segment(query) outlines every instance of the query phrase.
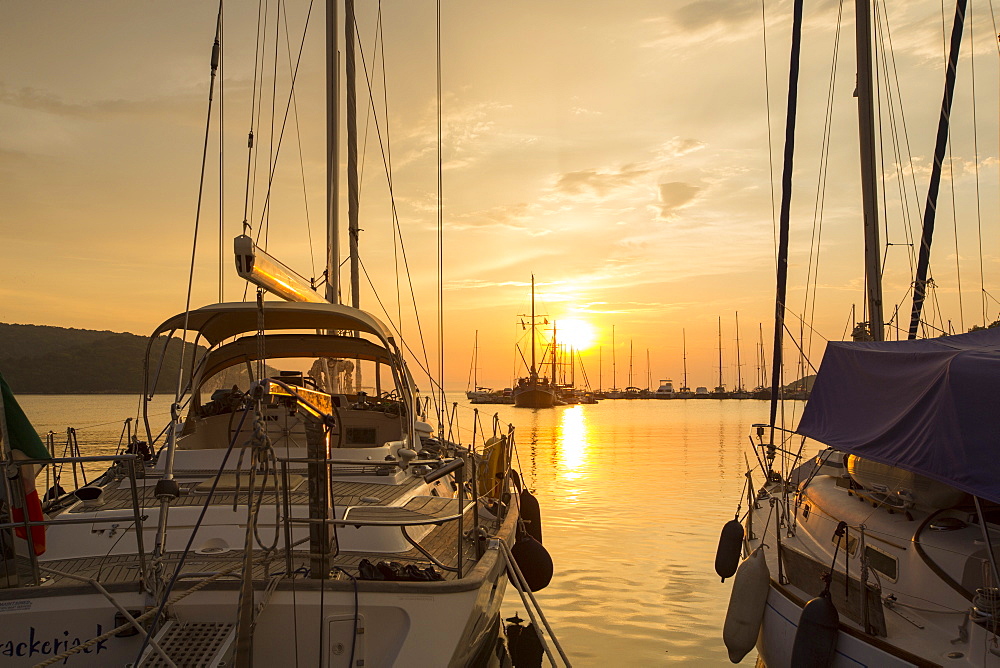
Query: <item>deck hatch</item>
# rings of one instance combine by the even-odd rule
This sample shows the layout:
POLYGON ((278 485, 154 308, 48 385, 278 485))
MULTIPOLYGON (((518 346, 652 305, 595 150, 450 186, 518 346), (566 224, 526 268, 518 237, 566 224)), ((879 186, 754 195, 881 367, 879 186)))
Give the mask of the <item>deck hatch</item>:
POLYGON ((870 567, 894 581, 898 580, 898 562, 896 558, 871 545, 865 545, 865 557, 870 567))

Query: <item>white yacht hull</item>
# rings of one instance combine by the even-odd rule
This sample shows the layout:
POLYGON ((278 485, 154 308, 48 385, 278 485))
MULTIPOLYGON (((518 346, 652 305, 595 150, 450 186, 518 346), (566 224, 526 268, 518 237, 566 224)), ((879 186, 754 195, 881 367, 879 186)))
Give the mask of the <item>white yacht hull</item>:
POLYGON ((771 580, 756 646, 761 660, 771 668, 790 666, 803 606, 823 588, 822 575, 838 557, 831 590, 840 617, 833 667, 955 666, 1000 667, 1000 650, 988 625, 969 619, 974 604, 945 582, 947 577, 974 590, 979 584, 971 577, 982 570, 984 551, 976 536, 981 535, 979 526, 963 523, 950 530, 935 530, 930 522, 936 518, 948 520, 962 514, 954 510, 938 513, 894 512, 837 483, 836 476, 820 475, 799 491, 792 513, 778 528, 768 497, 779 499, 782 485, 765 485, 766 495, 759 495, 746 527, 745 554, 763 544, 771 580), (859 558, 865 553, 886 558, 880 567, 893 573, 877 573, 878 564, 868 566, 870 624, 882 631, 865 632, 860 621, 862 595, 858 578, 864 567, 859 558), (865 536, 850 528, 839 551, 834 531, 842 520, 851 527, 866 526, 865 536), (850 592, 846 594, 846 577, 851 579, 850 592), (784 553, 780 572, 777 556, 784 553))
MULTIPOLYGON (((773 581, 769 591, 757 647, 759 658, 770 668, 779 668, 792 665, 791 659, 798 624, 802 611, 802 602, 773 581)), ((837 647, 831 668, 889 668, 933 665, 912 657, 912 661, 880 648, 841 630, 837 642, 837 647)))
MULTIPOLYGON (((416 665, 439 666, 466 666, 495 643, 500 607, 506 587, 503 556, 495 549, 463 580, 431 583, 357 581, 357 608, 353 582, 342 580, 322 584, 313 580, 284 581, 270 594, 257 583, 254 604, 262 606, 253 635, 253 659, 258 665, 330 668, 349 667, 353 637, 355 665, 374 666, 416 665)), ((13 667, 34 666, 105 633, 124 623, 111 602, 83 583, 78 594, 45 595, 44 585, 29 598, 0 600, 0 664, 13 667)), ((238 607, 239 582, 228 578, 185 597, 170 607, 172 624, 203 624, 197 633, 202 644, 217 642, 220 658, 235 640, 235 613, 238 607)), ((55 664, 86 667, 126 666, 134 663, 143 639, 139 634, 124 637, 110 636, 55 664)), ((133 592, 113 591, 114 598, 136 618, 155 603, 132 587, 133 592)), ((182 645, 192 642, 185 636, 164 647, 178 666, 184 665, 182 645)))

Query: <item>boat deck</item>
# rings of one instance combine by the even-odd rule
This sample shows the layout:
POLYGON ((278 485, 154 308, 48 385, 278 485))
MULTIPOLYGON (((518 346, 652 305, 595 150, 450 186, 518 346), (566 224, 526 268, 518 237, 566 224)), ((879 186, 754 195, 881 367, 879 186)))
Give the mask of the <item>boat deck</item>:
MULTIPOLYGON (((68 586, 77 587, 82 584, 81 579, 88 580, 92 579, 111 589, 139 583, 141 566, 136 554, 40 561, 44 583, 41 589, 32 587, 33 595, 68 586)), ((333 580, 348 580, 359 577, 358 567, 363 558, 372 561, 395 561, 404 566, 411 564, 424 568, 432 564, 415 548, 403 553, 341 552, 330 559, 333 580)), ((181 570, 182 578, 196 579, 225 571, 232 571, 226 578, 240 579, 242 571, 242 553, 237 550, 220 554, 205 554, 189 553, 181 570)), ((457 567, 456 551, 458 522, 448 522, 433 529, 431 533, 420 541, 421 546, 441 562, 450 567, 457 567)), ((284 576, 286 569, 286 558, 280 550, 268 554, 262 550, 253 550, 253 580, 265 581, 275 576, 284 576)), ((309 568, 308 554, 292 554, 293 571, 300 571, 305 578, 309 568)), ((164 565, 168 573, 172 573, 181 560, 183 552, 170 552, 165 555, 164 565)), ((465 540, 463 555, 467 571, 476 558, 474 545, 465 540)), ((18 570, 23 577, 30 579, 31 563, 26 557, 19 556, 17 560, 18 570)), ((25 593, 25 588, 0 589, 0 599, 17 598, 25 593)), ((447 581, 459 579, 456 572, 443 570, 435 565, 435 570, 447 581)), ((147 557, 147 567, 152 561, 147 557)))
MULTIPOLYGON (((142 564, 137 554, 115 554, 49 560, 39 559, 43 584, 42 588, 31 588, 35 595, 68 587, 79 587, 92 579, 111 589, 122 589, 140 583, 142 564)), ((336 509, 356 508, 351 516, 383 515, 386 521, 412 512, 400 505, 419 483, 415 480, 401 485, 355 482, 332 482, 336 509)), ((458 574, 435 565, 415 547, 403 552, 342 551, 330 557, 331 579, 347 580, 360 577, 359 564, 366 559, 374 564, 380 561, 397 562, 404 567, 411 564, 421 569, 431 566, 447 581, 458 580, 458 574)), ((243 551, 231 549, 216 554, 191 551, 184 560, 181 570, 182 579, 196 580, 225 571, 221 579, 239 579, 242 573, 243 551)), ((422 548, 447 567, 457 568, 459 521, 441 522, 418 541, 422 548)), ((253 549, 253 580, 266 581, 275 576, 284 576, 288 569, 283 532, 278 534, 278 547, 272 551, 253 549)), ((171 505, 175 507, 201 507, 209 500, 209 494, 195 490, 205 482, 188 479, 179 480, 182 493, 171 505)), ((132 511, 134 502, 129 488, 106 490, 99 511, 132 511)), ((209 507, 246 507, 250 496, 244 491, 217 491, 211 498, 209 507)), ((292 553, 291 570, 305 578, 310 568, 310 560, 304 544, 292 553)), ((289 505, 301 508, 309 503, 305 485, 297 481, 287 495, 289 505)), ((262 509, 284 503, 284 492, 274 490, 253 494, 252 499, 261 498, 262 509)), ((476 560, 475 544, 465 539, 462 546, 463 570, 467 571, 476 560)), ((27 556, 17 555, 17 568, 22 582, 31 581, 32 566, 27 556)), ((163 560, 165 573, 171 574, 181 562, 183 551, 166 553, 163 560)), ((139 506, 144 509, 154 505, 152 485, 140 489, 139 506)), ((96 510, 78 505, 73 508, 54 512, 53 516, 68 516, 96 510)), ((24 595, 25 588, 0 588, 0 600, 24 595)), ((273 523, 260 526, 261 538, 266 541, 273 536, 273 523)), ((465 513, 462 529, 467 533, 473 528, 473 511, 465 513)), ((335 532, 355 531, 353 526, 339 526, 335 532)), ((151 566, 152 558, 147 554, 145 561, 147 569, 151 566)))
MULTIPOLYGON (((373 483, 333 481, 332 488, 336 508, 364 504, 389 505, 404 496, 420 483, 416 478, 403 485, 389 485, 373 483)), ((212 483, 210 478, 203 481, 193 481, 189 479, 178 479, 181 495, 171 503, 172 507, 203 506, 208 498, 208 492, 198 490, 203 485, 212 483)), ((249 476, 244 474, 242 481, 243 488, 239 492, 230 490, 216 491, 211 498, 211 506, 246 505, 250 498, 245 488, 249 483, 249 476)), ((122 489, 106 490, 100 510, 132 510, 132 491, 127 487, 122 489)), ((308 506, 308 492, 304 483, 300 481, 287 492, 289 505, 308 506)), ((262 493, 254 493, 253 498, 262 497, 262 505, 272 505, 276 502, 283 503, 285 494, 281 490, 275 493, 273 483, 262 493)), ((153 485, 147 484, 139 493, 140 508, 154 504, 153 485)), ((75 513, 93 511, 80 505, 66 512, 75 513)))

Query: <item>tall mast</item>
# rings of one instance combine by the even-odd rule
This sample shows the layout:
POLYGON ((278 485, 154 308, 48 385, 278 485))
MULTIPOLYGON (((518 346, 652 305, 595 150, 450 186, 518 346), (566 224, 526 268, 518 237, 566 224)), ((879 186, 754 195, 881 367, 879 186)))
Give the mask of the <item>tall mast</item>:
POLYGON ((857 85, 864 231, 865 245, 865 274, 867 290, 869 329, 874 341, 882 341, 884 336, 877 198, 878 194, 876 170, 874 105, 872 67, 871 9, 869 0, 856 0, 856 21, 857 85))
POLYGON ((647 365, 647 389, 651 389, 651 379, 650 356, 648 347, 646 353, 647 361, 646 359, 647 365))
POLYGON ((718 318, 718 341, 719 345, 718 350, 718 369, 719 373, 717 390, 720 392, 723 391, 722 359, 722 347, 721 324, 721 315, 718 318))
MULTIPOLYGON (((770 427, 769 444, 774 445, 777 416, 778 399, 781 377, 785 305, 787 293, 787 279, 790 214, 794 160, 794 145, 803 16, 803 0, 794 0, 788 87, 782 173, 781 201, 777 255, 776 290, 769 418, 770 427)), ((768 476, 771 469, 769 459, 768 476)))
POLYGON ((557 332, 556 322, 553 321, 552 357, 551 368, 552 366, 552 382, 554 385, 557 381, 557 369, 558 355, 557 332))
POLYGON ((337 0, 326 0, 326 27, 327 125, 327 224, 326 299, 332 303, 339 303, 339 242, 338 238, 339 220, 338 208, 339 194, 339 146, 338 139, 339 117, 339 83, 337 41, 337 0))
POLYGON ((535 281, 533 273, 531 279, 531 360, 530 377, 535 378, 537 375, 536 368, 535 345, 535 281))
POLYGON ((686 330, 682 328, 682 349, 683 371, 683 387, 680 389, 688 391, 690 390, 687 379, 686 352, 686 330))
POLYGON ((473 390, 478 391, 477 371, 478 361, 478 330, 479 329, 475 330, 474 341, 473 370, 473 390))
POLYGON ((612 389, 617 391, 616 368, 616 361, 615 338, 615 327, 616 326, 612 325, 612 352, 613 384, 612 389))
POLYGON ((735 390, 739 392, 743 390, 741 374, 741 363, 740 352, 739 335, 738 316, 738 312, 736 312, 735 320, 736 324, 736 350, 737 362, 736 366, 737 374, 737 382, 735 390))
POLYGON ((759 342, 755 344, 756 370, 756 376, 757 388, 763 388, 766 384, 763 380, 762 370, 763 354, 763 344, 762 323, 759 323, 760 332, 759 333, 759 342))
MULTIPOLYGON (((345 22, 344 27, 346 71, 346 89, 348 176, 349 251, 351 276, 351 305, 355 308, 359 308, 359 293, 360 289, 359 266, 359 220, 358 149, 356 112, 357 110, 356 95, 355 46, 355 21, 354 0, 345 0, 345 22)), ((360 366, 358 366, 356 375, 360 389, 360 366)))
MULTIPOLYGON (((934 229, 937 201, 944 156, 948 141, 951 109, 954 89, 957 75, 957 62, 962 36, 966 6, 966 0, 957 0, 946 74, 945 89, 940 112, 931 177, 925 206, 916 278, 914 284, 914 293, 908 339, 915 339, 919 325, 921 312, 926 292, 930 247, 934 229)), ((961 299, 959 305, 961 311, 961 299)))
MULTIPOLYGON (((359 244, 359 204, 357 130, 356 112, 355 21, 354 0, 344 0, 345 8, 344 35, 345 39, 346 85, 346 117, 348 172, 348 217, 351 306, 360 308, 359 244)), ((363 381, 361 360, 355 360, 354 383, 356 392, 361 392, 363 381)), ((360 337, 359 332, 354 332, 354 337, 360 337)))
POLYGON ((633 342, 630 338, 630 345, 629 368, 628 383, 628 387, 632 387, 634 383, 633 382, 633 342))

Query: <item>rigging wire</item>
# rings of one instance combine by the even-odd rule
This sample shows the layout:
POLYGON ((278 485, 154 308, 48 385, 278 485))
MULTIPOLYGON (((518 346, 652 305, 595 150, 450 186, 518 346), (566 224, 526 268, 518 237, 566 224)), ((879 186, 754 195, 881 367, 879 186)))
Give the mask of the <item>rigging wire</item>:
MULTIPOLYGON (((221 48, 222 0, 220 0, 215 37, 211 58, 211 69, 205 129, 193 234, 191 256, 185 304, 183 332, 187 333, 189 324, 195 265, 203 197, 204 197, 206 165, 213 107, 214 91, 221 48)), ((176 414, 183 390, 185 358, 188 337, 182 336, 175 397, 171 410, 172 416, 171 424, 175 424, 179 418, 176 414)), ((165 478, 172 479, 172 451, 168 453, 165 478)), ((171 440, 176 437, 171 433, 171 440)), ((192 365, 194 356, 192 352, 192 365)))
POLYGON ((276 170, 277 158, 275 135, 275 121, 277 98, 278 68, 279 38, 279 21, 281 0, 277 0, 275 11, 273 67, 271 74, 271 102, 269 136, 269 154, 268 161, 269 179, 261 216, 261 221, 258 231, 258 240, 263 230, 264 243, 263 245, 266 251, 268 243, 270 207, 271 183, 276 170))
POLYGON ((219 303, 224 302, 225 270, 227 266, 224 259, 225 213, 225 153, 224 149, 225 135, 225 118, 224 95, 225 85, 223 49, 224 21, 223 1, 220 0, 218 23, 219 41, 220 45, 219 52, 219 144, 219 260, 219 303))
MULTIPOLYGON (((890 113, 890 125, 896 147, 897 171, 899 175, 901 198, 904 205, 904 230, 910 266, 910 274, 914 276, 916 263, 913 224, 914 217, 910 212, 909 198, 902 164, 904 151, 906 156, 906 165, 905 172, 909 172, 913 199, 913 209, 919 217, 920 207, 920 196, 916 178, 916 171, 913 164, 913 155, 910 145, 904 105, 902 99, 902 93, 892 40, 892 33, 886 8, 883 1, 882 10, 879 14, 879 43, 885 54, 882 65, 886 68, 885 77, 891 93, 893 83, 898 103, 898 112, 899 120, 897 124, 895 111, 890 113), (902 131, 902 144, 899 140, 900 127, 902 131), (888 71, 891 66, 891 76, 888 71)), ((892 105, 892 96, 889 101, 892 105)))
POLYGON ((985 294, 985 281, 983 253, 982 217, 981 204, 978 139, 978 120, 976 110, 977 103, 976 86, 974 22, 972 14, 972 6, 969 10, 969 28, 972 113, 975 186, 976 198, 977 235, 978 241, 980 277, 980 298, 982 309, 982 323, 984 327, 988 324, 987 313, 987 304, 985 294))
MULTIPOLYGON (((244 204, 243 233, 248 235, 252 230, 251 220, 254 216, 253 208, 256 198, 257 171, 259 158, 259 149, 254 137, 259 136, 263 104, 263 85, 265 61, 264 55, 266 49, 268 30, 268 17, 266 0, 259 0, 258 5, 257 30, 255 45, 255 55, 252 98, 251 103, 250 130, 248 134, 247 179, 244 204)), ((246 302, 250 283, 244 283, 242 300, 246 302)))
MULTIPOLYGON (((317 275, 310 214, 301 137, 301 126, 298 115, 297 102, 294 85, 289 93, 292 107, 293 123, 295 130, 299 161, 300 177, 302 188, 305 221, 307 234, 312 278, 317 275)), ((282 15, 285 34, 286 57, 289 65, 289 76, 293 81, 296 75, 291 66, 292 56, 290 50, 291 40, 288 30, 287 3, 282 5, 282 15)), ((309 8, 310 14, 313 3, 311 0, 309 8)), ((305 36, 305 30, 303 30, 303 44, 305 36)), ((315 281, 314 277, 311 282, 315 281)))
MULTIPOLYGON (((913 253, 913 218, 910 205, 904 166, 903 145, 900 135, 900 125, 905 130, 905 118, 903 112, 902 92, 899 87, 898 74, 891 42, 891 31, 888 21, 888 12, 884 1, 876 5, 876 36, 879 52, 882 56, 880 74, 885 82, 887 113, 895 178, 895 183, 898 193, 902 227, 905 243, 895 243, 891 241, 889 221, 886 215, 884 230, 885 246, 883 252, 881 271, 884 275, 889 259, 890 248, 894 246, 903 246, 907 248, 907 257, 911 277, 915 272, 915 259, 913 253)), ((895 305, 893 318, 886 324, 891 325, 897 319, 899 302, 907 299, 911 286, 907 286, 906 294, 895 305)), ((888 185, 883 186, 883 211, 888 212, 888 185)), ((914 210, 918 210, 919 202, 914 183, 914 210)), ((912 165, 912 158, 907 147, 907 160, 912 165)), ((896 332, 898 340, 898 322, 896 322, 896 332)))
POLYGON ((252 208, 254 197, 254 192, 256 164, 256 149, 254 139, 255 134, 254 130, 258 128, 259 118, 259 97, 261 93, 258 84, 263 80, 260 71, 262 67, 262 54, 261 39, 266 39, 266 12, 264 2, 259 2, 258 8, 257 35, 255 45, 255 58, 251 100, 250 129, 248 135, 248 142, 246 179, 244 200, 243 233, 249 232, 251 228, 249 221, 253 217, 252 208))
MULTIPOLYGON (((838 10, 833 53, 831 61, 824 124, 819 161, 820 165, 813 213, 812 232, 807 268, 806 287, 804 296, 803 313, 809 313, 810 322, 814 322, 819 270, 819 258, 829 161, 833 120, 833 109, 835 100, 836 78, 842 22, 843 0, 838 5, 838 10), (810 301, 810 285, 812 292, 810 301)), ((806 350, 812 350, 812 327, 810 333, 808 344, 804 346, 806 350)))
POLYGON ((275 110, 277 90, 277 71, 278 39, 275 34, 275 49, 274 80, 272 84, 272 91, 271 140, 269 160, 269 173, 265 198, 257 231, 257 241, 263 236, 265 249, 267 243, 270 211, 269 207, 273 184, 277 169, 277 162, 291 111, 294 98, 294 93, 311 16, 313 4, 310 3, 304 22, 300 44, 290 83, 289 91, 280 127, 275 139, 275 110))
POLYGON ((441 408, 446 404, 446 398, 443 386, 445 374, 444 345, 444 292, 443 288, 444 274, 443 202, 443 168, 442 161, 443 143, 442 120, 442 91, 441 0, 436 0, 436 22, 435 26, 436 46, 436 80, 437 150, 437 271, 438 283, 437 287, 438 323, 438 366, 441 388, 441 408))
POLYGON ((771 110, 769 88, 769 71, 767 55, 767 38, 765 1, 761 0, 762 40, 762 47, 766 117, 768 144, 768 157, 770 192, 770 202, 772 218, 772 231, 775 267, 777 267, 778 245, 778 217, 775 202, 775 186, 772 131, 771 130, 771 110))
MULTIPOLYGON (((398 241, 400 254, 409 291, 410 302, 413 308, 417 337, 420 342, 423 364, 419 365, 428 374, 428 381, 433 387, 437 384, 434 380, 419 311, 417 307, 416 294, 402 233, 394 190, 392 171, 388 122, 386 122, 386 131, 384 137, 376 114, 374 118, 388 188, 394 236, 394 241, 398 241)), ((444 408, 438 406, 439 397, 432 393, 431 397, 438 415, 442 415, 444 408)), ((369 95, 373 97, 370 78, 368 79, 369 95)), ((366 67, 363 50, 360 50, 363 67, 366 67)), ((400 317, 397 331, 401 334, 402 318, 400 317)), ((386 114, 388 118, 387 92, 385 96, 386 114)), ((390 320, 388 313, 380 301, 383 311, 390 320)), ((383 86, 385 87, 384 63, 383 59, 383 86)), ((397 298, 397 305, 403 301, 397 298)), ((416 360, 417 354, 411 350, 416 360)), ((397 269, 396 276, 401 273, 397 269)))
POLYGON ((373 291, 375 299, 386 318, 388 324, 399 336, 399 342, 411 355, 414 359, 418 368, 426 374, 431 384, 431 390, 428 396, 436 400, 437 396, 437 388, 443 389, 442 384, 437 382, 427 359, 426 352, 424 348, 424 363, 421 363, 416 351, 411 348, 401 334, 398 324, 394 322, 385 305, 382 301, 368 272, 363 260, 359 260, 361 270, 373 291))
POLYGON ((948 182, 951 205, 952 220, 953 224, 954 246, 956 278, 956 286, 958 302, 958 313, 961 330, 965 332, 962 280, 959 246, 959 234, 957 222, 957 206, 955 184, 954 162, 951 135, 951 128, 949 124, 948 155, 948 182))

